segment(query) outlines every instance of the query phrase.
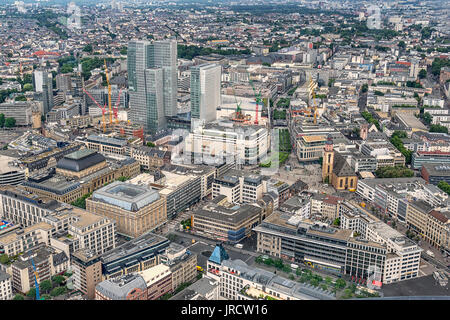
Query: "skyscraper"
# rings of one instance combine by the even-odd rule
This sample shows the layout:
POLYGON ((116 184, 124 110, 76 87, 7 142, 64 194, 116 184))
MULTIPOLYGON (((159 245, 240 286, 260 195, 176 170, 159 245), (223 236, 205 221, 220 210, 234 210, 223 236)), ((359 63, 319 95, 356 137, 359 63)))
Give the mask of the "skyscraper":
POLYGON ((191 67, 191 83, 190 87, 191 89, 190 93, 191 97, 191 119, 199 119, 208 122, 216 120, 216 110, 219 106, 221 102, 221 66, 216 64, 204 64, 191 67))
POLYGON ((130 120, 134 123, 141 124, 146 132, 153 133, 166 127, 166 116, 173 116, 177 114, 177 44, 175 40, 168 40, 166 41, 156 41, 152 43, 148 41, 130 41, 128 47, 128 79, 130 102, 130 120))
POLYGON ((44 70, 35 70, 33 77, 33 85, 36 93, 40 93, 40 98, 43 103, 43 109, 42 111, 45 116, 54 106, 53 93, 53 87, 52 74, 44 70))

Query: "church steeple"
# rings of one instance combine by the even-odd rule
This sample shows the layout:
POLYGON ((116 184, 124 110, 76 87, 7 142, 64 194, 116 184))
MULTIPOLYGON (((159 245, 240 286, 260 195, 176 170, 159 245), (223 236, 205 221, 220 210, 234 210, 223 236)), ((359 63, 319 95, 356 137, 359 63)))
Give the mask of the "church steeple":
POLYGON ((334 162, 334 154, 332 137, 328 135, 328 138, 325 144, 323 155, 322 172, 322 180, 325 182, 331 183, 332 174, 334 162))

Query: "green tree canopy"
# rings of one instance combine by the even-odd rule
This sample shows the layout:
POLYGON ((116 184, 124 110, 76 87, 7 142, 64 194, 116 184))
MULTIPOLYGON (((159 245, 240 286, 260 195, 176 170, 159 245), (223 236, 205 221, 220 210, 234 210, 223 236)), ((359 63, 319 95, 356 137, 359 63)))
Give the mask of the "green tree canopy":
POLYGON ((43 293, 47 293, 48 292, 53 288, 53 284, 52 284, 51 280, 45 280, 40 283, 40 288, 43 293))
POLYGON ((31 298, 35 298, 36 296, 36 290, 34 287, 32 288, 28 291, 26 295, 31 298))
POLYGON ((14 118, 6 118, 5 121, 5 127, 10 128, 15 127, 16 125, 16 119, 14 118))

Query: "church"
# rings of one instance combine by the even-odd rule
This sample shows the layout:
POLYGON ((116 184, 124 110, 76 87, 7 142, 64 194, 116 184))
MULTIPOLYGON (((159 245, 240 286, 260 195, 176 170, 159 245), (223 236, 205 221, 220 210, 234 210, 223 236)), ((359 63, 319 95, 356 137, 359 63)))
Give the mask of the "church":
POLYGON ((333 147, 333 143, 331 137, 329 137, 325 145, 323 156, 322 173, 322 182, 331 184, 336 190, 344 190, 355 191, 357 186, 357 182, 358 178, 354 170, 350 166, 342 155, 334 151, 333 147))

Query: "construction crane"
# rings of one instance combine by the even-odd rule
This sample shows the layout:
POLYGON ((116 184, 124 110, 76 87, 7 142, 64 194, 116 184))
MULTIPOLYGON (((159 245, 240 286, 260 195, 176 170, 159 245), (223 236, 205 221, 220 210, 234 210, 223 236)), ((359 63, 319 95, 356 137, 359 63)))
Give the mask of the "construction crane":
POLYGON ((108 70, 106 62, 106 59, 104 59, 105 71, 107 83, 108 89, 108 97, 109 115, 109 123, 111 126, 112 122, 112 115, 111 98, 111 88, 109 80, 108 70))
POLYGON ((34 261, 32 257, 30 257, 30 260, 32 264, 34 272, 35 287, 36 291, 36 300, 40 300, 39 285, 38 281, 39 277, 34 261))
POLYGON ((106 130, 106 123, 105 119, 106 107, 106 103, 104 107, 100 107, 102 106, 94 99, 90 93, 86 91, 84 87, 83 86, 83 90, 91 99, 102 111, 102 117, 103 131, 105 134, 106 130))
POLYGON ((120 104, 120 100, 122 89, 122 87, 119 91, 118 99, 114 108, 113 109, 114 116, 116 121, 116 125, 117 124, 119 123, 118 116, 118 105, 120 104))
POLYGON ((255 96, 256 106, 256 110, 255 108, 256 114, 254 124, 258 125, 258 110, 259 104, 260 102, 262 107, 263 103, 263 102, 261 98, 261 90, 257 93, 255 88, 253 82, 250 77, 250 73, 249 76, 249 81, 252 87, 255 96))

